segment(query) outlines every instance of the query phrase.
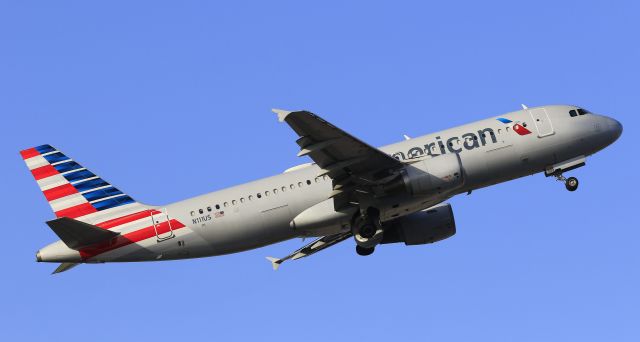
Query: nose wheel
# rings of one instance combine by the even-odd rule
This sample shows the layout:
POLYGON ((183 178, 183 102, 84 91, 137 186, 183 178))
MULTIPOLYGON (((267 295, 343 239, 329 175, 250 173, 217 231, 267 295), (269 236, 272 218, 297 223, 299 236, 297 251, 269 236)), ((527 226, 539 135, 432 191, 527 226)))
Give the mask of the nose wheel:
POLYGON ((562 174, 563 173, 556 173, 555 176, 557 180, 562 182, 565 184, 565 188, 569 191, 573 192, 573 191, 577 190, 579 183, 578 179, 574 177, 565 178, 562 174))
POLYGON ((577 190, 579 184, 578 179, 574 177, 571 177, 565 180, 565 186, 568 191, 573 191, 577 190))

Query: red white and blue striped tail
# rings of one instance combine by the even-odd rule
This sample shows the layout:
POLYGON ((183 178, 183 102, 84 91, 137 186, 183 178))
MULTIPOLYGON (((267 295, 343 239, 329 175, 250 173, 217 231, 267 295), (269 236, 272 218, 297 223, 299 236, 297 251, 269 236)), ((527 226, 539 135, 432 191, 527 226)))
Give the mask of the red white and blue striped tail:
POLYGON ((25 162, 57 217, 67 217, 89 223, 102 222, 115 217, 120 217, 146 209, 147 207, 135 201, 129 196, 53 147, 47 144, 23 150, 20 153, 25 162))

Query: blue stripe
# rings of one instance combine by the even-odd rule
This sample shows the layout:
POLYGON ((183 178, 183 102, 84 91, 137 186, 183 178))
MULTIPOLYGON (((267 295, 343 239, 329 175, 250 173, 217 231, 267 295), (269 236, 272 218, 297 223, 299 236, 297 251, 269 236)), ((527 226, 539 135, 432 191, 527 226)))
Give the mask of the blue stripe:
POLYGON ((504 118, 497 118, 497 120, 503 123, 508 124, 506 123, 511 123, 512 121, 508 119, 504 118))
POLYGON ((104 210, 131 203, 135 202, 131 197, 127 196, 123 196, 115 198, 114 198, 98 202, 91 204, 98 210, 104 210))
POLYGON ((81 168, 83 167, 77 163, 73 161, 69 161, 71 162, 62 163, 54 166, 55 169, 60 173, 62 173, 81 168))
POLYGON ((81 192, 93 189, 100 187, 109 185, 110 184, 100 178, 96 178, 98 179, 94 179, 87 181, 81 182, 74 185, 75 188, 80 192, 81 192))
POLYGON ((48 155, 44 156, 44 157, 48 162, 52 164, 53 163, 59 162, 64 160, 68 160, 69 158, 63 154, 59 152, 48 155))
POLYGON ((87 170, 79 170, 81 171, 76 171, 68 174, 62 175, 70 182, 72 182, 92 177, 96 176, 94 174, 87 170))
POLYGON ((40 153, 41 154, 42 154, 55 151, 55 150, 51 145, 45 144, 46 145, 41 145, 34 148, 40 153))
POLYGON ((123 193, 117 189, 113 187, 108 187, 110 188, 106 188, 89 192, 82 194, 88 201, 93 201, 108 197, 118 195, 123 193))

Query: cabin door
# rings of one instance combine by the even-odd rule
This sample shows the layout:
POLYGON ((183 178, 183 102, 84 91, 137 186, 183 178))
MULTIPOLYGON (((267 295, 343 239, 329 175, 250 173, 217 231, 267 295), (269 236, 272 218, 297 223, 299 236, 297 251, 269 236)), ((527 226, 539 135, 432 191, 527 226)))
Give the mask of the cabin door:
POLYGON ((153 214, 152 212, 151 217, 152 223, 158 242, 159 242, 173 238, 175 236, 168 213, 165 207, 161 212, 153 214))
POLYGON ((552 123, 548 114, 544 108, 537 108, 529 110, 529 112, 532 118, 538 134, 538 137, 542 138, 543 137, 549 136, 554 134, 554 131, 552 123))

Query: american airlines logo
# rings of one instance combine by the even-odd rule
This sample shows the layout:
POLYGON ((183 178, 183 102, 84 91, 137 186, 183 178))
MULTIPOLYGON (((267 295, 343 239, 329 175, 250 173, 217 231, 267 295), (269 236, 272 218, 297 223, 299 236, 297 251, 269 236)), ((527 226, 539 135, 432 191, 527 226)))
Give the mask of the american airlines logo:
MULTIPOLYGON (((513 131, 520 135, 526 135, 531 133, 531 131, 526 128, 526 124, 521 124, 517 121, 513 126, 513 131)), ((513 122, 512 121, 508 119, 504 118, 498 118, 497 120, 505 124, 509 124, 513 122)))
MULTIPOLYGON (((419 158, 426 155, 432 157, 448 153, 460 153, 464 150, 472 150, 488 144, 494 144, 498 142, 495 132, 492 128, 487 128, 476 131, 477 133, 471 132, 462 134, 461 136, 454 136, 446 139, 436 136, 435 141, 425 144, 423 147, 417 146, 410 148, 406 153, 402 152, 393 153, 391 156, 399 160, 419 158)), ((512 128, 518 135, 526 135, 532 132, 526 128, 525 124, 516 123, 512 125, 513 121, 505 118, 498 118, 497 120, 512 128)))

